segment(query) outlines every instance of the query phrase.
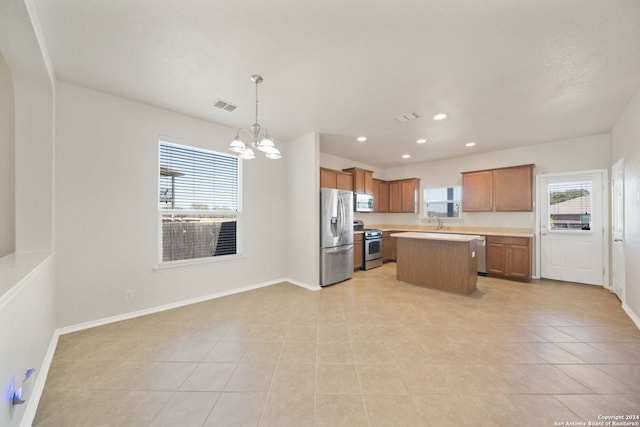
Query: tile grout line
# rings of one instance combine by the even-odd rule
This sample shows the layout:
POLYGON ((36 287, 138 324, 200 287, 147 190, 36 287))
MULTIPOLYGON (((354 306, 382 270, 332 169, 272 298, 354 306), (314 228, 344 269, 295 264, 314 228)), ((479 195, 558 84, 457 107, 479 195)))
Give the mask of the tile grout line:
MULTIPOLYGON (((494 360, 489 364, 494 365, 498 368, 503 367, 505 373, 522 370, 529 373, 528 375, 536 375, 536 373, 541 373, 540 379, 530 386, 514 384, 513 387, 510 381, 497 383, 501 388, 491 387, 491 384, 479 382, 471 388, 464 386, 459 386, 458 390, 449 384, 446 389, 454 393, 465 390, 476 391, 481 395, 486 395, 483 391, 497 390, 494 394, 500 394, 506 397, 532 395, 547 396, 549 399, 540 399, 540 401, 548 402, 548 407, 543 404, 538 408, 527 405, 521 407, 527 407, 533 416, 539 416, 541 420, 553 413, 546 410, 556 409, 558 415, 566 411, 566 416, 583 419, 578 414, 588 418, 591 411, 595 411, 599 407, 606 408, 608 407, 613 408, 619 406, 623 407, 629 405, 631 401, 628 397, 623 401, 616 401, 614 396, 609 390, 617 390, 617 383, 612 384, 607 381, 609 377, 621 383, 632 381, 639 365, 637 361, 633 361, 633 352, 639 349, 638 345, 640 341, 637 337, 637 331, 628 329, 616 324, 616 320, 615 313, 611 314, 612 320, 607 323, 605 319, 600 318, 598 314, 590 314, 589 306, 593 309, 597 308, 598 302, 593 303, 585 299, 584 305, 580 306, 576 305, 571 305, 567 307, 567 313, 566 317, 572 319, 581 319, 582 325, 569 326, 565 325, 563 326, 537 325, 542 328, 539 334, 532 331, 537 326, 531 326, 530 321, 525 320, 533 318, 530 316, 544 315, 545 313, 554 314, 563 308, 560 305, 555 303, 549 298, 544 299, 551 301, 546 309, 539 309, 545 305, 545 300, 538 303, 530 302, 528 307, 522 308, 528 313, 519 314, 518 310, 524 306, 522 304, 514 306, 505 309, 500 316, 492 315, 488 312, 483 312, 477 309, 483 307, 499 309, 498 303, 503 299, 494 299, 490 305, 480 305, 476 302, 467 300, 462 301, 459 307, 450 304, 450 299, 447 299, 447 303, 443 309, 445 312, 447 308, 453 308, 455 312, 447 312, 446 316, 441 312, 436 311, 434 316, 430 316, 430 310, 437 310, 437 306, 432 304, 432 300, 436 302, 441 299, 439 295, 432 295, 428 292, 419 292, 425 296, 421 297, 416 291, 412 291, 408 294, 403 292, 400 286, 389 289, 388 283, 378 283, 375 281, 366 281, 367 290, 358 283, 358 287, 350 286, 347 284, 342 288, 333 288, 333 291, 338 292, 339 300, 331 299, 325 299, 317 294, 313 299, 305 300, 299 298, 295 299, 296 303, 300 305, 299 314, 299 318, 303 319, 303 311, 305 307, 318 309, 319 317, 315 319, 316 329, 315 342, 316 340, 315 357, 315 367, 313 399, 313 412, 314 420, 318 410, 321 410, 324 406, 319 404, 322 400, 318 401, 319 393, 318 383, 319 375, 319 367, 321 363, 319 359, 320 353, 320 343, 319 339, 320 331, 320 318, 329 319, 328 314, 332 318, 336 318, 335 303, 339 302, 344 305, 344 312, 350 314, 341 319, 340 325, 346 329, 352 359, 349 363, 353 363, 356 370, 357 380, 359 384, 360 398, 351 400, 354 407, 356 402, 360 401, 365 412, 366 425, 379 421, 375 417, 375 406, 371 406, 371 415, 367 403, 367 396, 364 392, 362 378, 367 379, 366 374, 366 370, 360 371, 354 357, 354 348, 358 348, 359 340, 367 339, 372 340, 377 328, 386 332, 387 329, 393 334, 400 331, 404 328, 413 327, 412 330, 419 331, 420 327, 416 327, 414 320, 426 319, 432 319, 427 322, 426 320, 424 324, 431 328, 443 327, 448 329, 454 334, 454 338, 458 338, 458 341, 451 341, 457 345, 465 340, 474 344, 477 337, 477 331, 483 330, 479 328, 488 327, 492 330, 495 330, 488 340, 476 343, 483 346, 480 350, 483 356, 492 356, 493 359, 482 358, 482 361, 487 360, 494 360), (571 374, 564 372, 563 368, 571 365, 576 365, 576 368, 568 368, 570 372, 578 372, 582 370, 588 373, 591 369, 595 369, 602 373, 604 388, 598 387, 600 375, 594 371, 596 381, 591 381, 590 377, 583 377, 594 385, 590 386, 575 377, 571 374), (575 339, 575 341, 551 341, 550 339, 545 339, 544 336, 549 336, 549 338, 563 338, 563 335, 558 336, 560 332, 564 334, 564 340, 568 340, 573 336, 562 332, 562 328, 571 328, 566 330, 574 334, 583 336, 583 339, 575 339), (522 341, 512 341, 514 336, 517 336, 518 331, 522 331, 526 337, 534 337, 538 335, 542 336, 542 342, 528 340, 522 341), (504 326, 506 319, 514 319, 514 328, 511 332, 508 326, 504 326), (413 309, 417 310, 415 319, 402 309, 413 309), (479 317, 478 323, 479 327, 474 327, 474 324, 465 323, 478 318, 479 317), (553 379, 553 373, 553 372, 563 373, 562 378, 553 379), (588 324, 590 323, 597 324, 597 322, 606 322, 601 326, 594 326, 588 324), (495 320, 499 321, 501 326, 493 328, 495 320), (388 291, 392 291, 393 293, 382 294, 383 287, 388 291), (509 358, 508 353, 511 350, 515 351, 512 358, 509 358), (605 363, 593 363, 587 362, 592 360, 603 361, 605 363), (568 361, 572 363, 551 363, 554 361, 568 361), (408 302, 408 296, 410 296, 415 302, 408 302), (560 390, 565 393, 552 393, 556 390, 560 390), (610 341, 607 337, 614 337, 615 341, 610 341), (564 348, 565 344, 572 350, 570 351, 564 348), (622 365, 630 365, 622 368, 616 368, 622 365), (566 404, 559 400, 561 398, 566 400, 566 404), (568 382, 568 378, 576 382, 574 383, 568 382), (527 330, 531 331, 533 335, 528 335, 527 330), (344 289, 348 293, 339 293, 344 289), (577 309, 584 309, 584 314, 577 309), (382 323, 387 320, 391 321, 391 323, 382 323), (622 345, 627 342, 626 349, 622 345), (385 309, 387 303, 390 309, 385 309), (542 354, 548 355, 545 357, 539 356, 542 354), (506 393, 497 393, 497 391, 503 391, 506 393), (526 363, 526 361, 531 361, 535 363, 526 363), (554 409, 554 402, 558 405, 554 409), (566 374, 567 381, 563 380, 566 374), (531 351, 529 356, 526 351, 531 351), (580 384, 584 387, 577 388, 580 384), (389 326, 386 330, 384 325, 389 326), (575 393, 568 393, 573 390, 575 393), (395 298, 398 294, 400 298, 395 298), (492 351, 492 346, 496 348, 492 351), (371 294, 368 290, 372 290, 371 294), (305 305, 305 301, 309 303, 305 305), (557 306, 557 310, 553 308, 557 306), (355 343, 352 339, 356 339, 355 343), (531 369, 526 367, 531 366, 531 369), (550 343, 552 345, 547 347, 550 343), (537 345, 541 346, 536 348, 537 345), (365 375, 364 378, 361 374, 365 375)), ((254 326, 253 330, 249 331, 255 339, 257 332, 264 331, 264 336, 276 334, 268 334, 268 329, 272 324, 277 327, 286 326, 287 329, 295 325, 292 324, 293 319, 291 313, 283 313, 284 315, 277 319, 275 315, 269 316, 268 310, 276 310, 285 306, 281 304, 276 308, 277 302, 275 297, 264 300, 257 297, 243 303, 243 312, 239 313, 228 310, 226 315, 221 315, 215 319, 210 319, 213 323, 225 322, 231 319, 231 321, 240 322, 243 316, 251 316, 251 318, 246 320, 245 324, 254 326), (261 312, 255 312, 252 310, 258 310, 261 312)), ((177 330, 173 333, 167 334, 166 340, 164 348, 155 345, 153 346, 139 345, 132 345, 130 352, 128 347, 111 343, 107 339, 104 343, 101 339, 104 354, 108 354, 114 357, 114 362, 120 362, 129 358, 133 364, 142 366, 150 363, 159 362, 186 362, 193 363, 187 360, 181 361, 173 361, 167 360, 170 356, 166 346, 172 347, 181 337, 177 330), (116 353, 118 349, 127 350, 123 354, 116 353), (156 357, 151 359, 148 357, 156 357)), ((260 406, 256 405, 254 415, 259 422, 267 422, 273 418, 268 416, 270 412, 265 411, 269 408, 268 403, 268 397, 271 392, 275 390, 275 380, 277 374, 285 364, 282 363, 287 357, 285 350, 287 337, 282 338, 277 335, 278 345, 269 346, 264 348, 264 351, 259 348, 256 349, 255 357, 269 357, 276 362, 276 368, 266 389, 267 393, 265 399, 262 403, 262 408, 260 411, 260 406), (276 359, 274 356, 276 352, 279 348, 279 352, 276 359)), ((411 342, 419 339, 424 341, 423 350, 431 345, 435 336, 428 336, 409 334, 399 338, 393 335, 385 336, 379 336, 381 343, 386 345, 388 351, 390 343, 396 343, 401 353, 391 353, 392 359, 389 361, 397 370, 399 358, 405 358, 402 351, 406 352, 411 350, 411 342)), ((181 393, 180 389, 191 376, 195 370, 207 363, 205 356, 199 360, 194 357, 194 370, 188 374, 181 384, 171 387, 177 390, 166 390, 168 393, 162 397, 159 394, 153 405, 148 407, 148 411, 144 414, 145 419, 158 420, 159 414, 166 409, 168 404, 177 395, 181 393), (163 403, 165 398, 168 399, 163 403)), ((60 354, 66 354, 71 355, 74 359, 86 355, 90 359, 77 359, 83 362, 91 362, 93 352, 86 352, 83 340, 77 341, 70 339, 65 342, 60 341, 60 346, 61 350, 67 346, 68 351, 60 354), (77 347, 78 351, 74 348, 77 347)), ((437 353, 431 354, 428 358, 422 357, 423 362, 434 366, 443 365, 459 365, 465 368, 465 372, 469 370, 464 367, 474 363, 470 362, 465 362, 459 357, 455 357, 455 360, 447 357, 448 353, 444 353, 445 358, 442 358, 442 354, 437 353), (431 363, 430 360, 441 361, 441 363, 431 363), (460 361, 458 363, 448 363, 448 362, 460 361)), ((79 405, 75 404, 71 412, 65 411, 56 418, 57 423, 63 419, 72 425, 74 419, 80 419, 87 416, 86 410, 92 409, 91 407, 83 404, 79 405), (87 406, 86 408, 82 408, 82 406, 87 406)), ((86 371, 87 365, 91 365, 91 363, 83 363, 82 370, 77 370, 75 374, 72 372, 67 372, 69 367, 60 366, 58 372, 59 376, 64 379, 59 383, 70 387, 78 382, 78 378, 82 378, 82 376, 78 377, 78 373, 86 371), (67 374, 72 374, 67 378, 67 374)), ((219 403, 220 396, 226 393, 224 389, 229 386, 230 382, 241 365, 242 357, 234 362, 234 367, 232 371, 224 384, 223 389, 218 395, 212 406, 208 408, 209 412, 207 419, 209 418, 219 403)), ((105 384, 98 390, 90 390, 96 391, 95 396, 103 396, 108 397, 112 395, 110 391, 114 381, 103 377, 96 377, 98 381, 96 384, 105 384)), ((400 377, 403 382, 407 390, 407 394, 411 399, 414 410, 421 414, 424 408, 429 408, 429 405, 423 407, 423 402, 420 400, 413 401, 413 396, 418 396, 420 393, 412 394, 406 386, 405 378, 410 381, 410 376, 400 377)), ((158 327, 162 327, 167 318, 157 318, 157 321, 141 324, 142 327, 136 335, 142 337, 141 333, 148 334, 151 330, 150 326, 158 327)), ((473 344, 468 346, 460 345, 452 355, 455 355, 461 352, 463 356, 466 355, 473 357, 473 344)), ((241 339, 243 331, 238 331, 238 334, 231 336, 227 335, 226 338, 224 334, 218 338, 214 345, 210 350, 208 354, 221 342, 220 339, 241 339)), ((197 327, 208 326, 200 321, 201 314, 198 318, 191 316, 190 322, 193 326, 193 333, 199 332, 197 327)), ((183 320, 177 321, 170 318, 166 324, 171 330, 175 329, 183 323, 183 320)), ((108 400, 101 403, 96 403, 93 405, 96 411, 96 415, 101 414, 100 410, 105 410, 104 405, 108 400)), ((129 414, 131 403, 121 408, 124 416, 133 416, 133 413, 129 414)), ((528 399, 525 398, 510 400, 512 404, 519 408, 524 404, 519 403, 528 399)), ((437 408, 430 406, 436 415, 444 415, 446 408, 437 408)), ((135 383, 127 380, 127 391, 131 392, 135 390, 128 390, 136 387, 135 383)), ((132 332, 136 332, 137 324, 133 322, 126 324, 128 328, 133 327, 132 332)), ((291 353, 291 356, 309 354, 307 351, 301 352, 295 350, 295 354, 291 353)), ((557 317, 558 320, 548 319, 551 324, 561 323, 562 319, 557 317)), ((338 402, 341 400, 335 393, 327 393, 335 396, 330 400, 338 402)), ((112 335, 114 339, 123 334, 101 334, 106 338, 112 335)), ((48 408, 57 400, 56 399, 48 399, 46 402, 48 408)), ((463 372, 453 378, 468 378, 465 373, 463 372)), ((139 390, 150 395, 155 390, 139 390)), ((493 290, 494 294, 501 291, 497 285, 493 290)), ((203 407, 209 402, 203 402, 200 413, 204 413, 203 409, 207 410, 203 407)), ((623 393, 617 393, 626 396, 635 396, 635 394, 623 393)), ((282 415, 291 417, 293 413, 287 413, 283 412, 282 415)), ((376 388, 389 392, 390 388, 387 387, 383 388, 376 388)), ((450 370, 450 374, 455 374, 455 366, 450 370)), ((293 375, 292 380, 295 381, 301 377, 293 375)), ((307 372, 311 375, 310 366, 307 366, 307 372)), ((186 323, 184 332, 189 333, 186 323)), ((421 363, 419 358, 415 360, 415 363, 421 363)), ((373 360, 373 357, 366 357, 367 360, 373 360)), ((44 413, 43 411, 42 415, 51 415, 51 413, 44 413)), ((330 293, 325 292, 324 295, 328 295, 332 297, 330 293)), ((308 382, 312 378, 307 374, 308 382)), ((277 408, 285 409, 281 404, 277 408)), ((311 320, 307 315, 304 319, 311 320)), ((417 352, 415 357, 421 357, 417 352)), ((265 390, 263 384, 260 390, 265 390)), ((432 389, 434 387, 429 387, 424 390, 432 389)), ((277 334, 283 332, 278 329, 277 334)), ((45 422, 43 418, 38 422, 45 422)), ((282 298, 279 293, 277 298, 282 298)), ((185 344, 180 340, 180 345, 185 344)), ((127 333, 127 337, 133 336, 127 333)), ((412 354, 406 353, 406 357, 412 354)), ((296 349, 295 345, 290 348, 296 349)), ((153 378, 146 377, 152 381, 153 378)), ((331 413, 326 415, 334 416, 331 413)), ((290 418, 289 421, 296 421, 290 418)), ((221 363, 213 361, 211 363, 221 363)), ((98 328, 97 332, 102 331, 98 328)), ((153 369, 148 372, 154 372, 153 369)), ((426 393, 430 395, 435 393, 426 393)), ((478 424, 478 418, 475 423, 478 424)), ((213 337, 210 333, 208 336, 213 337)), ((339 360, 337 359, 328 359, 331 360, 339 360)), ((130 342, 134 344, 134 340, 130 342)), ((627 390, 621 388, 619 390, 627 390)), ((366 283, 362 282, 363 286, 366 283)), ((372 347, 371 350, 376 350, 372 347)), ((423 389, 420 386, 419 390, 423 389)), ((115 399, 116 396, 111 396, 115 399)), ((53 394, 54 397, 58 395, 53 394)), ((122 331, 126 332, 123 328, 122 331)))
POLYGON ((371 421, 369 415, 368 407, 366 402, 365 395, 362 389, 362 383, 360 378, 360 374, 356 364, 355 355, 353 348, 353 344, 352 340, 351 331, 349 327, 345 325, 346 328, 350 346, 352 359, 354 363, 354 368, 356 369, 356 373, 358 380, 360 392, 360 395, 364 410, 365 414, 365 418, 368 426, 369 427, 371 426, 371 421))
MULTIPOLYGON (((266 392, 265 397, 260 415, 258 419, 257 427, 263 424, 262 423, 267 405, 269 402, 271 394, 271 390, 276 377, 280 369, 280 363, 281 363, 284 346, 286 339, 286 332, 285 336, 280 343, 280 349, 275 369, 266 392)), ((287 328, 287 334, 291 324, 290 319, 287 328)))
POLYGON ((320 323, 318 318, 316 318, 316 334, 315 371, 314 391, 313 398, 313 424, 315 427, 316 421, 317 408, 318 388, 318 376, 319 354, 319 337, 320 323))

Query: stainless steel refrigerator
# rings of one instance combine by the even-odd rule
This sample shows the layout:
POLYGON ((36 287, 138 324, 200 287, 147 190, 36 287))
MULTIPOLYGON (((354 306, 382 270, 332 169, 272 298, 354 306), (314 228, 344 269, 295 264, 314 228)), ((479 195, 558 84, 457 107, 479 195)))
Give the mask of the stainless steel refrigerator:
POLYGON ((353 192, 326 188, 321 188, 320 197, 321 214, 320 222, 320 247, 321 251, 320 268, 320 286, 327 286, 351 278, 353 274, 354 264, 353 260, 354 254, 353 225, 353 192))

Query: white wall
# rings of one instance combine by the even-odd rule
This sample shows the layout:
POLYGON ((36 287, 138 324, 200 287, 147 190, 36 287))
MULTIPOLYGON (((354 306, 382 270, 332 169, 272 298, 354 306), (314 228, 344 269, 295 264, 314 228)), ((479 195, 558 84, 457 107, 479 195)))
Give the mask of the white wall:
POLYGON ((41 389, 35 388, 36 382, 44 384, 46 373, 41 367, 47 368, 52 354, 47 354, 53 334, 53 326, 55 322, 55 309, 54 305, 55 255, 44 257, 40 255, 16 255, 12 254, 0 260, 0 270, 9 263, 15 263, 22 278, 14 285, 10 291, 0 296, 0 388, 3 392, 0 407, 0 425, 5 427, 22 425, 21 420, 27 410, 33 418, 41 389), (9 391, 22 386, 25 372, 33 367, 37 371, 23 386, 23 399, 28 403, 14 407, 14 413, 10 414, 9 399, 9 391), (44 364, 45 356, 49 359, 44 364))
MULTIPOLYGON (((0 168, 11 167, 15 178, 12 184, 15 203, 10 202, 15 210, 15 253, 0 258, 0 389, 3 395, 0 411, 0 426, 19 426, 25 417, 25 426, 30 423, 24 415, 27 411, 33 414, 37 400, 29 395, 27 404, 16 408, 13 418, 9 416, 8 393, 11 382, 21 385, 23 375, 28 368, 36 368, 36 374, 30 379, 31 385, 44 382, 47 374, 41 369, 45 364, 45 354, 53 335, 55 320, 54 298, 55 286, 55 259, 51 252, 53 245, 53 155, 54 89, 45 56, 41 50, 31 22, 31 17, 23 0, 3 0, 0 4, 0 48, 12 82, 12 91, 8 91, 7 69, 1 70, 0 84, 2 141, 0 168), (13 145, 11 159, 4 158, 7 148, 6 136, 11 134, 9 145, 13 145), (8 125, 8 114, 14 114, 8 125)), ((1 198, 8 197, 4 186, 1 198)), ((0 180, 4 180, 6 171, 2 170, 0 180)))
POLYGON ((3 56, 0 53, 0 98, 0 258, 15 251, 15 198, 14 159, 15 155, 14 142, 14 104, 13 85, 9 68, 3 56))
POLYGON ((289 144, 287 161, 288 177, 287 191, 288 195, 288 210, 286 236, 289 263, 288 264, 288 273, 290 278, 302 285, 314 288, 319 287, 319 150, 319 136, 313 133, 301 137, 289 144))
POLYGON ((16 252, 31 252, 52 251, 54 246, 53 238, 53 186, 54 180, 53 169, 54 125, 53 90, 47 81, 24 82, 23 84, 16 84, 22 78, 15 78, 16 124, 15 167, 16 173, 15 192, 16 214, 16 252))
POLYGON ((15 125, 15 206, 16 252, 52 251, 53 246, 53 187, 54 105, 53 100, 54 90, 46 59, 42 52, 24 1, 16 0, 4 0, 0 12, 0 28, 4 29, 0 42, 0 49, 10 69, 13 81, 15 125))
MULTIPOLYGON (((610 164, 610 138, 608 134, 597 135, 520 147, 488 153, 484 153, 388 169, 384 171, 388 180, 407 178, 420 178, 420 203, 423 203, 423 190, 427 188, 456 185, 461 185, 461 172, 534 163, 536 166, 534 174, 595 169, 607 169, 610 164)), ((533 214, 528 212, 522 213, 495 212, 489 213, 477 212, 463 213, 459 220, 448 220, 451 225, 502 227, 533 228, 533 214)), ((387 224, 425 224, 421 205, 419 214, 386 214, 383 221, 387 224)))
POLYGON ((626 270, 625 283, 625 300, 626 308, 631 310, 635 316, 636 322, 640 321, 640 266, 638 262, 640 258, 640 90, 633 98, 616 124, 612 132, 611 160, 612 164, 624 158, 624 177, 625 181, 624 198, 625 207, 624 214, 624 242, 626 270))
POLYGON ((286 169, 282 161, 272 161, 260 156, 242 163, 243 206, 242 235, 243 258, 235 261, 211 262, 168 271, 152 271, 158 263, 159 244, 157 206, 158 180, 158 135, 178 138, 203 148, 225 152, 236 130, 59 81, 57 95, 56 204, 56 226, 58 261, 57 292, 58 326, 66 326, 213 294, 286 277, 285 224, 287 196, 286 169), (134 299, 127 304, 124 299, 125 289, 133 290, 134 299))

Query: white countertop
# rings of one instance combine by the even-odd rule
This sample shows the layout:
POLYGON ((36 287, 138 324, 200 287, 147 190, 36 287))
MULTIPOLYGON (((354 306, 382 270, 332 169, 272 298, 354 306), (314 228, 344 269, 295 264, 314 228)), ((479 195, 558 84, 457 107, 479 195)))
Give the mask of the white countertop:
POLYGON ((534 236, 531 230, 519 228, 506 228, 484 227, 450 226, 446 226, 439 230, 434 226, 406 225, 391 225, 385 224, 383 225, 368 226, 367 228, 373 228, 380 229, 384 232, 389 231, 397 233, 404 232, 418 232, 422 233, 429 232, 447 234, 461 234, 487 236, 516 237, 521 237, 530 238, 534 236))
POLYGON ((391 234, 391 237, 402 238, 416 239, 433 240, 450 241, 459 242, 468 242, 475 239, 479 238, 481 236, 475 235, 458 234, 450 233, 443 233, 421 232, 403 232, 391 234))

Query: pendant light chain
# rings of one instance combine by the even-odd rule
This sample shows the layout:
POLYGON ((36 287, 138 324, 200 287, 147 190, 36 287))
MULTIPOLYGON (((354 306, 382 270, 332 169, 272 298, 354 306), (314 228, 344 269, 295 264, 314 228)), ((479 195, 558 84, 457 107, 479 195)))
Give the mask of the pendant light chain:
POLYGON ((256 80, 255 87, 255 99, 256 97, 255 104, 255 117, 256 115, 255 123, 257 124, 259 123, 258 118, 258 86, 259 82, 257 81, 256 80))

